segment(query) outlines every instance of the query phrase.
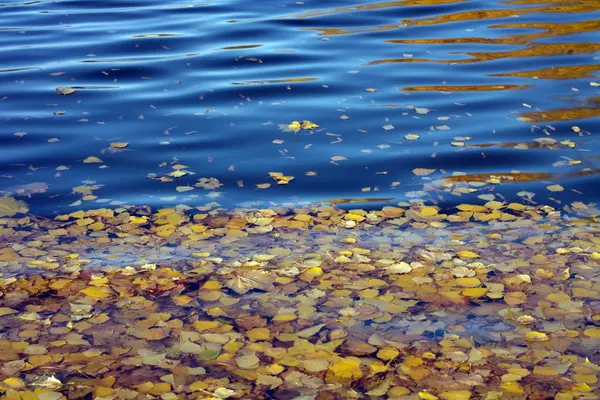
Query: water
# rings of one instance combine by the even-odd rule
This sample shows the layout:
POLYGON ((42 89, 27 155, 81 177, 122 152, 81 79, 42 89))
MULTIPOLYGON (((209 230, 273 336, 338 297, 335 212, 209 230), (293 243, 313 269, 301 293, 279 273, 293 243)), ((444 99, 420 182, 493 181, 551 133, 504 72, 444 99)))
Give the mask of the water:
POLYGON ((345 198, 373 198, 393 202, 420 199, 451 203, 482 196, 483 200, 524 197, 542 203, 589 202, 598 201, 598 92, 600 4, 597 0, 495 1, 408 0, 383 2, 353 1, 253 1, 161 2, 160 1, 10 1, 0 5, 0 139, 0 190, 27 201, 33 211, 43 214, 122 204, 159 206, 177 204, 196 206, 212 202, 228 206, 317 201, 345 198), (442 178, 458 173, 499 175, 518 172, 528 173, 516 182, 480 185, 458 183, 451 187, 442 178), (312 131, 289 132, 281 129, 295 120, 309 120, 321 125, 312 131), (187 190, 202 178, 216 178, 222 186, 187 190), (268 172, 279 172, 296 178, 286 185, 278 185, 268 172), (424 178, 412 173, 416 167, 437 170, 424 178), (186 175, 166 180, 179 164, 186 175), (549 185, 560 185, 564 191, 547 191, 549 185), (103 162, 83 162, 94 156, 103 162), (271 183, 265 190, 255 185, 271 183))

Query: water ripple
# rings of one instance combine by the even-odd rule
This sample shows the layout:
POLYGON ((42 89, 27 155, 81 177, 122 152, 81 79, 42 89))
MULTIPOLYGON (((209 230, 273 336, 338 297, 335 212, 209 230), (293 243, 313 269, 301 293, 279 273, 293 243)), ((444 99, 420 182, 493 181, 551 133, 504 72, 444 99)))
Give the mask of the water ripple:
POLYGON ((393 202, 421 199, 439 202, 462 202, 477 196, 507 200, 532 192, 540 199, 548 197, 547 184, 560 182, 565 191, 552 194, 552 201, 600 200, 597 133, 600 120, 599 0, 400 0, 396 1, 334 0, 327 2, 245 2, 234 0, 152 2, 148 0, 82 1, 55 1, 7 2, 0 4, 0 108, 1 126, 0 191, 33 183, 46 191, 28 194, 33 211, 48 213, 97 206, 96 202, 162 205, 215 203, 230 206, 246 202, 268 206, 287 201, 311 202, 332 199, 383 199, 393 202), (200 177, 214 177, 224 184, 219 189, 179 193, 177 187, 194 184, 200 177), (82 199, 71 191, 82 182, 95 181, 99 188, 82 199), (268 174, 277 171, 296 178, 288 185, 277 185, 268 174), (188 172, 176 177, 169 175, 182 164, 188 172), (431 175, 416 176, 414 169, 432 170, 431 175), (488 182, 498 176, 511 177, 500 184, 488 182), (255 186, 272 182, 267 190, 255 186), (83 162, 94 156, 102 162, 83 162), (111 143, 127 143, 123 149, 111 143))

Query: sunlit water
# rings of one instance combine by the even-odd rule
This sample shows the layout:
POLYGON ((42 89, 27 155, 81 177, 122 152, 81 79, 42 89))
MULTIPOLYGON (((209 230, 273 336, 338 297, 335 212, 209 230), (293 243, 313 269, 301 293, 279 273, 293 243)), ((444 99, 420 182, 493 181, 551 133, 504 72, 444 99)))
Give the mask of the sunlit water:
POLYGON ((462 1, 441 0, 365 1, 214 1, 202 2, 109 1, 10 1, 0 5, 0 175, 0 190, 27 201, 35 212, 46 214, 118 204, 195 206, 213 202, 228 206, 292 201, 309 202, 343 198, 379 198, 394 202, 421 199, 452 203, 482 195, 487 201, 499 193, 510 198, 524 197, 542 202, 598 201, 598 123, 600 2, 596 0, 462 1), (460 190, 444 185, 442 178, 459 173, 500 175, 519 172, 529 174, 515 183, 469 185, 460 190), (308 120, 320 125, 317 129, 292 132, 281 129, 295 120, 308 120), (286 185, 279 185, 268 173, 277 172, 296 178, 286 185), (222 186, 194 187, 199 178, 216 178, 222 186), (425 177, 414 174, 415 167, 436 170, 425 177), (548 191, 553 184, 564 189, 548 191))

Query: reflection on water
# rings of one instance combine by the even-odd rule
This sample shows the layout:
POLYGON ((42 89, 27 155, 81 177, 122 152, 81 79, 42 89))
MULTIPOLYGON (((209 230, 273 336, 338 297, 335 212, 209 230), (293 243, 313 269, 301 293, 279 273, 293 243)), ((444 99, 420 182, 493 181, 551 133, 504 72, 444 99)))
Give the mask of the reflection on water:
POLYGON ((121 0, 110 4, 72 1, 4 3, 0 19, 0 51, 0 113, 3 119, 0 191, 27 199, 34 211, 48 215, 64 208, 68 210, 132 204, 157 205, 259 206, 271 203, 328 201, 332 199, 381 199, 374 204, 419 200, 456 203, 472 197, 518 199, 523 191, 558 202, 600 199, 593 156, 598 154, 594 136, 599 119, 598 93, 600 2, 593 0, 479 1, 428 0, 247 3, 235 0, 194 3, 179 1, 166 5, 121 0), (501 183, 477 185, 455 180, 463 176, 506 176, 519 176, 518 187, 501 183), (311 121, 319 126, 294 128, 294 121, 311 121), (549 184, 561 184, 565 191, 548 194, 549 184), (14 190, 34 184, 37 190, 14 190))

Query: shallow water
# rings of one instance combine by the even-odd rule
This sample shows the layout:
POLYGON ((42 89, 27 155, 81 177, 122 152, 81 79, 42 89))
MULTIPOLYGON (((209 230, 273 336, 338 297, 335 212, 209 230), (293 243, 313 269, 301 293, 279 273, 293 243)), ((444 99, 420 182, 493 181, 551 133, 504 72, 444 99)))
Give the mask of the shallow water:
POLYGON ((0 4, 0 113, 1 119, 0 190, 28 201, 33 212, 45 214, 124 203, 157 206, 185 203, 194 206, 214 201, 226 206, 260 202, 317 201, 344 198, 388 198, 390 203, 418 198, 452 203, 483 194, 486 201, 498 193, 509 198, 527 197, 537 201, 596 201, 600 196, 598 189, 598 91, 600 4, 597 0, 494 1, 408 0, 382 2, 366 1, 243 2, 231 0, 196 3, 175 0, 167 5, 149 1, 53 1, 9 2, 0 4), (462 190, 440 186, 444 177, 460 172, 470 174, 504 174, 517 171, 531 174, 515 183, 468 185, 462 190), (292 133, 281 128, 295 120, 311 120, 321 127, 292 133), (207 190, 193 186, 202 177, 218 179, 222 186, 207 190), (296 178, 287 185, 278 185, 268 172, 279 172, 296 178), (176 165, 184 165, 185 176, 162 182, 176 165), (413 174, 415 168, 436 169, 425 177, 413 174), (552 193, 545 187, 558 183, 564 190, 552 193), (125 148, 111 148, 111 143, 127 143, 125 148), (410 133, 420 136, 412 141, 404 137, 410 133), (192 186, 191 191, 179 192, 181 186, 192 186), (95 156, 103 162, 83 162, 95 156), (255 185, 271 183, 266 190, 255 185))

